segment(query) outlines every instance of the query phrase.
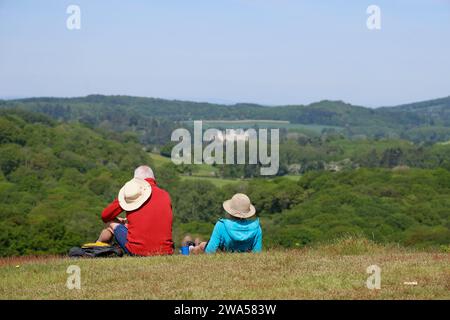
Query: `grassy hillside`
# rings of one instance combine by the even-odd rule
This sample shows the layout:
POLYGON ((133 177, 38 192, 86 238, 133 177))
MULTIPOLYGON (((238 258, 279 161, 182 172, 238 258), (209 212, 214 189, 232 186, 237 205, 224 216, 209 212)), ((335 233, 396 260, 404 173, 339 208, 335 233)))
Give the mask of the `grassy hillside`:
MULTIPOLYGON (((338 131, 342 131, 343 127, 312 124, 291 123, 290 121, 276 120, 248 120, 204 120, 202 125, 204 130, 209 128, 226 129, 243 129, 245 130, 249 128, 266 128, 270 129, 273 128, 286 129, 290 131, 296 131, 304 133, 310 135, 320 135, 321 131, 332 129, 338 131)), ((193 126, 194 121, 183 121, 183 124, 185 124, 189 127, 193 126)))
POLYGON ((226 185, 233 184, 239 184, 244 182, 246 180, 238 179, 232 179, 220 178, 210 177, 198 176, 194 175, 192 176, 181 176, 181 180, 184 181, 205 181, 210 182, 216 186, 217 187, 222 187, 226 185))
POLYGON ((150 153, 149 156, 152 161, 153 164, 157 167, 161 167, 170 163, 171 163, 171 159, 167 157, 165 157, 159 154, 155 153, 150 153))
POLYGON ((439 253, 407 251, 403 249, 377 246, 367 241, 358 239, 347 239, 336 243, 302 250, 270 250, 258 255, 250 254, 219 254, 212 256, 187 256, 176 255, 168 257, 126 258, 79 260, 55 258, 42 260, 0 260, 0 299, 221 299, 450 299, 448 276, 449 254, 439 253), (68 275, 66 271, 68 266, 76 264, 81 268, 81 290, 70 290, 65 287, 68 275), (381 290, 370 290, 366 288, 367 267, 375 264, 381 268, 381 290), (404 282, 417 282, 417 285, 408 285, 404 282))

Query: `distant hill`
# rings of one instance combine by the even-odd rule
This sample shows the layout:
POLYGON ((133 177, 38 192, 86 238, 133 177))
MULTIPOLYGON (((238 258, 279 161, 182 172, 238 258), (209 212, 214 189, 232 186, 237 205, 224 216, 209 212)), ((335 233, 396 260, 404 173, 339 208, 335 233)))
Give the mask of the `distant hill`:
POLYGON ((408 104, 401 105, 394 107, 385 107, 376 109, 378 112, 390 116, 395 115, 395 117, 400 116, 403 114, 407 114, 410 119, 415 116, 418 121, 427 119, 429 125, 450 126, 450 95, 449 97, 425 101, 408 104))
POLYGON ((340 101, 325 100, 307 105, 292 105, 269 107, 253 104, 239 104, 229 105, 125 96, 90 95, 85 97, 73 98, 33 98, 14 100, 0 100, 0 108, 17 108, 45 113, 55 119, 80 121, 89 125, 102 127, 119 131, 129 130, 139 132, 143 142, 157 144, 169 140, 170 132, 176 127, 180 126, 179 122, 191 120, 243 120, 247 119, 262 120, 285 120, 298 124, 310 124, 342 127, 347 136, 362 135, 372 137, 399 137, 415 141, 445 141, 450 139, 450 97, 420 102, 393 107, 385 107, 374 109, 353 105, 340 101))
POLYGON ((449 112, 450 104, 450 96, 438 99, 430 100, 419 102, 400 105, 393 107, 386 107, 378 108, 378 110, 404 111, 413 112, 418 112, 422 113, 425 112, 429 112, 429 113, 446 111, 449 112))

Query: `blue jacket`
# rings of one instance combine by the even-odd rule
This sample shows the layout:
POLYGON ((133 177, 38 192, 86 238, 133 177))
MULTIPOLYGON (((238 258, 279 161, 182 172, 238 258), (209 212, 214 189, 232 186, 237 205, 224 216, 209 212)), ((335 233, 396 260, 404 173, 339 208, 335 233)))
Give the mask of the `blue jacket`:
POLYGON ((259 219, 249 220, 240 220, 220 219, 215 226, 210 239, 205 249, 205 253, 215 253, 218 249, 220 250, 232 252, 261 252, 262 248, 262 232, 259 219))

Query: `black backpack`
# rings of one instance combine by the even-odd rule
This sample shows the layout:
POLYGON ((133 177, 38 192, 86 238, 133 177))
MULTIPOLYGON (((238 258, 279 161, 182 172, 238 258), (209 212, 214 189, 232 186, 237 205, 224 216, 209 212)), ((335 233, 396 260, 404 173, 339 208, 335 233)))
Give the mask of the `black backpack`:
POLYGON ((103 257, 123 257, 123 252, 121 248, 117 246, 113 245, 103 245, 101 246, 93 244, 94 245, 85 245, 81 247, 74 247, 69 250, 69 257, 75 257, 73 258, 84 257, 90 258, 103 257))

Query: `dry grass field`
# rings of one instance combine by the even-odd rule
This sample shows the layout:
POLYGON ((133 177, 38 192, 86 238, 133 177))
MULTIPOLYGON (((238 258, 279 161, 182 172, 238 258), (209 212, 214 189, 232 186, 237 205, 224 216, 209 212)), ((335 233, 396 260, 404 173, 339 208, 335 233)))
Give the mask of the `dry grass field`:
POLYGON ((74 259, 55 257, 35 259, 27 258, 0 260, 0 299, 7 299, 450 299, 450 257, 448 253, 414 251, 393 247, 381 247, 361 239, 347 239, 332 244, 297 250, 268 250, 261 254, 226 254, 190 256, 182 256, 178 254, 172 256, 139 258, 74 259), (366 287, 367 267, 375 264, 381 268, 381 290, 370 290, 366 287), (78 265, 81 270, 81 290, 66 288, 67 269, 71 265, 78 265), (404 284, 410 282, 418 284, 404 284))

